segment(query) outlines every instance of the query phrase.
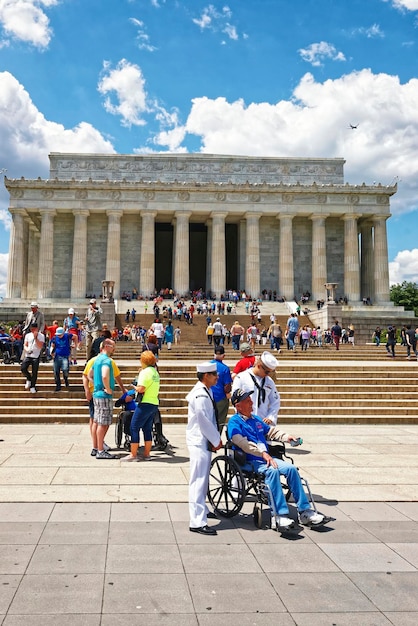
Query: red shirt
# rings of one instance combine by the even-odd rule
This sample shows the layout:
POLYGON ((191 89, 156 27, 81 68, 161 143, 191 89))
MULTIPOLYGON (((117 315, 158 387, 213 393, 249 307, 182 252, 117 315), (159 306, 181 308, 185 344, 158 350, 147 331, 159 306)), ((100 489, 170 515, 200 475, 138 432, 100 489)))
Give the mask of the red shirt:
POLYGON ((237 363, 233 371, 234 374, 238 374, 246 370, 251 367, 255 364, 255 355, 251 355, 251 356, 242 357, 237 363))

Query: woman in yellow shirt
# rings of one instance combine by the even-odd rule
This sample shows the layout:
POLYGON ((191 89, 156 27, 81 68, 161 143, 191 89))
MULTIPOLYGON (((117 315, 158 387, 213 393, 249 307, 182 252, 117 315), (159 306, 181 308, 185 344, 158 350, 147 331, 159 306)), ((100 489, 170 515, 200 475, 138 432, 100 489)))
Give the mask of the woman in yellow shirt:
POLYGON ((159 401, 160 379, 159 374, 156 368, 156 356, 150 351, 143 351, 140 358, 141 364, 141 369, 138 376, 137 383, 134 387, 137 393, 142 395, 142 400, 138 403, 131 422, 131 438, 130 455, 121 460, 128 461, 138 461, 137 453, 139 445, 140 430, 143 430, 144 440, 144 451, 143 460, 151 460, 150 454, 152 445, 152 429, 154 416, 158 409, 159 401))

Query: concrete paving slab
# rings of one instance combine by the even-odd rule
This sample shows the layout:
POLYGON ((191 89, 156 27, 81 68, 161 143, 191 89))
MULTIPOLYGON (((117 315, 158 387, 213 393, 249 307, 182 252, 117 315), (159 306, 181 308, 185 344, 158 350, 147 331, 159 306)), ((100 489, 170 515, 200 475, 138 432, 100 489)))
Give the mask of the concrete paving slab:
POLYGON ((38 545, 34 553, 27 570, 27 574, 94 574, 103 572, 105 565, 107 546, 106 544, 99 545, 95 544, 89 545, 68 544, 62 545, 54 543, 47 545, 38 545))
POLYGON ((59 575, 26 575, 20 584, 9 609, 9 614, 30 615, 59 614, 101 613, 103 590, 103 574, 63 574, 59 575))
POLYGON ((292 617, 296 626, 306 626, 307 623, 310 626, 352 626, 356 624, 363 626, 389 626, 394 623, 387 617, 382 614, 375 611, 366 613, 362 612, 353 614, 351 610, 345 613, 292 613, 292 617))
POLYGON ((300 573, 269 573, 268 577, 270 582, 281 598, 286 608, 290 613, 297 612, 344 612, 349 611, 353 613, 365 611, 373 611, 377 609, 364 593, 346 576, 339 572, 318 572, 314 574, 300 573))
POLYGON ((122 503, 114 503, 111 507, 111 522, 137 522, 139 521, 144 522, 156 522, 154 521, 166 522, 170 521, 170 518, 167 505, 166 503, 156 503, 149 502, 145 503, 132 503, 128 504, 122 503))
MULTIPOLYGON (((198 614, 199 626, 225 626, 226 623, 229 626, 294 626, 294 620, 289 614, 281 613, 275 613, 261 612, 255 613, 240 613, 236 614, 226 613, 218 613, 213 615, 209 614, 198 614)), ((267 606, 265 610, 269 610, 267 606)))
POLYGON ((386 521, 367 521, 362 523, 362 527, 378 539, 386 543, 418 543, 418 522, 404 521, 394 523, 386 521))
POLYGON ((130 521, 126 522, 110 522, 108 541, 109 545, 150 545, 157 546, 176 543, 175 535, 172 526, 170 522, 149 521, 147 522, 130 521))
POLYGON ((357 573, 347 573, 347 575, 359 589, 370 599, 374 606, 383 612, 394 611, 402 606, 402 611, 418 612, 418 595, 416 591, 418 587, 418 572, 389 572, 385 573, 375 573, 371 572, 357 573))
MULTIPOLYGON (((106 567, 106 573, 141 574, 182 574, 184 571, 178 545, 163 544, 165 546, 148 545, 144 544, 138 545, 127 545, 123 543, 119 544, 109 545, 107 554, 106 567)), ((119 539, 124 540, 124 535, 119 539)))
POLYGON ((390 621, 393 626, 415 626, 418 622, 418 612, 409 612, 399 611, 397 612, 385 612, 385 615, 390 621))
POLYGON ((228 572, 232 575, 239 573, 247 573, 251 575, 262 571, 256 560, 253 553, 248 546, 241 544, 220 544, 212 546, 209 551, 207 545, 180 545, 179 549, 185 573, 207 573, 228 572), (220 569, 220 563, 222 563, 222 567, 220 569))
POLYGON ((251 544, 251 550, 255 558, 266 573, 281 572, 329 572, 338 571, 338 568, 332 560, 325 554, 323 549, 318 546, 311 543, 303 542, 293 542, 290 550, 288 544, 251 544))
POLYGON ((418 570, 418 543, 387 543, 388 547, 393 550, 414 566, 418 570))
POLYGON ((11 602, 14 596, 18 589, 22 579, 22 575, 0 575, 0 614, 6 614, 9 608, 11 602))
POLYGON ((0 574, 24 574, 32 557, 36 546, 34 545, 26 545, 13 544, 9 545, 0 545, 0 574))
POLYGON ((187 578, 195 609, 198 614, 217 613, 253 613, 264 612, 267 607, 269 612, 280 613, 286 611, 280 596, 273 589, 267 577, 264 573, 248 575, 244 574, 236 574, 232 577, 227 573, 219 572, 215 574, 188 574, 187 578), (247 591, 251 588, 251 594, 247 591))
POLYGON ((77 521, 82 522, 102 522, 109 521, 110 517, 111 507, 111 503, 57 503, 54 507, 49 519, 51 522, 73 522, 77 521))
POLYGON ((148 614, 174 614, 195 613, 188 583, 184 574, 151 574, 107 574, 105 579, 103 607, 103 614, 126 614, 135 615, 137 623, 146 622, 148 614))
POLYGON ((408 521, 409 518, 398 511, 392 504, 379 502, 351 502, 347 503, 341 503, 339 506, 347 515, 351 519, 355 521, 380 521, 384 520, 391 521, 408 521))
POLYGON ((418 501, 415 502, 392 502, 391 505, 394 509, 400 512, 410 519, 418 522, 418 501))
POLYGON ((45 523, 39 522, 0 522, 0 545, 33 545, 37 544, 45 528, 45 523))
POLYGON ((93 615, 71 615, 55 614, 49 615, 41 614, 39 615, 33 615, 29 617, 28 615, 8 615, 2 623, 2 626, 29 626, 55 626, 59 623, 62 626, 100 626, 100 621, 101 617, 99 614, 93 615))
POLYGON ((340 543, 322 543, 321 547, 324 553, 342 570, 349 572, 361 572, 365 571, 372 572, 403 571, 416 571, 416 568, 389 547, 381 544, 363 544, 360 551, 354 552, 351 545, 340 543))
POLYGON ((74 545, 107 544, 108 534, 108 522, 96 522, 93 524, 89 522, 51 522, 46 527, 39 541, 40 544, 70 544, 74 545))
POLYGON ((35 522, 46 521, 49 519, 55 505, 50 503, 28 502, 21 503, 17 502, 0 502, 0 520, 11 522, 35 522))
POLYGON ((138 617, 138 611, 132 615, 127 614, 119 615, 115 614, 105 615, 102 616, 101 626, 125 626, 128 624, 140 624, 141 622, 136 620, 145 619, 147 626, 198 626, 199 623, 196 616, 191 614, 164 614, 160 613, 156 614, 147 614, 146 618, 138 617))

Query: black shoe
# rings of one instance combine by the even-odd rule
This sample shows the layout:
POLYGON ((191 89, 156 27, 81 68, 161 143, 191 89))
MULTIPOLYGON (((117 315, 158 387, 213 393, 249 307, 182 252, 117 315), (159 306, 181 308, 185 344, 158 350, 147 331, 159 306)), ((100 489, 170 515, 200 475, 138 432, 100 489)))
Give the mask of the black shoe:
POLYGON ((214 512, 208 511, 207 516, 208 519, 218 519, 217 515, 214 512))
POLYGON ((212 536, 217 535, 217 531, 213 528, 212 528, 207 525, 204 526, 195 528, 189 527, 190 532, 193 532, 205 535, 209 535, 212 536))

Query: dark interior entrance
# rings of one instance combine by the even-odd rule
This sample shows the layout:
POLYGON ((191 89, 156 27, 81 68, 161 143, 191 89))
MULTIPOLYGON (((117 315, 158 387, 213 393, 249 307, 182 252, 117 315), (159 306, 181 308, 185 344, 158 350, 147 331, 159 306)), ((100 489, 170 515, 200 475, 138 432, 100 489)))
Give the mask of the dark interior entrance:
POLYGON ((189 234, 189 264, 190 288, 191 290, 206 289, 207 246, 207 228, 205 224, 201 223, 190 223, 189 234))
POLYGON ((238 224, 227 224, 225 226, 226 254, 226 289, 238 289, 238 224))
POLYGON ((172 279, 173 241, 173 225, 169 223, 159 223, 158 221, 155 225, 155 286, 157 290, 173 287, 172 279))

